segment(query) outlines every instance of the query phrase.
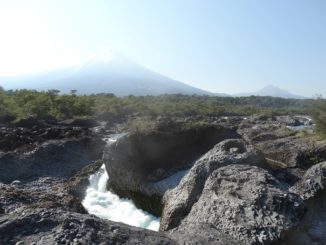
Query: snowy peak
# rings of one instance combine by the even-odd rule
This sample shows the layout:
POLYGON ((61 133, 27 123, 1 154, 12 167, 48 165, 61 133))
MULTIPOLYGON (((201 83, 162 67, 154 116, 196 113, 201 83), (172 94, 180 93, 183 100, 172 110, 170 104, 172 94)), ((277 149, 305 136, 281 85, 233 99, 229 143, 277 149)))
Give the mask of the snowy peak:
POLYGON ((133 61, 118 52, 110 50, 105 50, 90 57, 85 61, 76 66, 59 70, 48 72, 44 74, 39 74, 17 78, 12 78, 10 82, 0 79, 0 84, 6 89, 14 89, 21 88, 41 90, 57 89, 64 93, 68 93, 72 90, 77 90, 79 94, 112 93, 119 96, 134 95, 149 95, 172 94, 180 93, 183 94, 212 94, 208 92, 188 85, 152 71, 133 61))
POLYGON ((95 63, 100 62, 104 63, 113 62, 131 62, 127 57, 120 53, 116 51, 110 50, 105 50, 94 54, 88 58, 88 62, 95 63))

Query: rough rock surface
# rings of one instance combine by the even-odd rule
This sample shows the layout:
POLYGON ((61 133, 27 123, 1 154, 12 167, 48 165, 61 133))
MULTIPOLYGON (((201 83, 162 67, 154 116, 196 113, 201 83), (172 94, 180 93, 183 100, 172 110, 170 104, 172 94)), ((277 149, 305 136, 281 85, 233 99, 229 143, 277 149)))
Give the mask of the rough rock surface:
MULTIPOLYGON (((8 151, 3 148, 0 157, 0 244, 103 244, 176 244, 171 239, 166 237, 163 233, 159 233, 97 218, 87 214, 80 201, 84 198, 85 191, 89 183, 89 176, 95 172, 103 164, 100 160, 90 164, 91 160, 101 157, 104 143, 100 138, 93 134, 87 135, 82 134, 71 137, 60 135, 57 139, 55 135, 50 135, 55 138, 50 140, 43 138, 39 143, 36 137, 31 137, 31 141, 36 144, 29 148, 23 147, 19 143, 8 151)), ((25 139, 30 129, 21 129, 21 138, 25 139)), ((15 135, 16 129, 2 129, 9 134, 15 135)), ((52 130, 44 130, 48 132, 52 130)))
POLYGON ((182 244, 300 244, 308 244, 321 245, 326 244, 326 162, 320 163, 311 167, 302 175, 303 169, 298 175, 300 179, 293 187, 293 180, 288 181, 292 174, 292 169, 271 169, 253 149, 249 147, 241 140, 234 140, 230 139, 220 143, 198 160, 176 188, 165 193, 163 213, 161 219, 160 230, 168 233, 171 238, 182 244))
POLYGON ((163 234, 130 226, 119 223, 100 219, 92 215, 81 214, 54 209, 49 209, 24 209, 8 214, 0 216, 0 244, 4 244, 8 245, 15 244, 33 244, 37 245, 60 244, 110 244, 114 245, 127 244, 162 244, 160 245, 177 244, 163 234))
POLYGON ((284 236, 280 242, 280 244, 290 244, 303 245, 307 244, 318 245, 322 245, 326 244, 326 162, 322 162, 314 166, 307 170, 303 177, 295 186, 291 188, 292 191, 297 193, 301 196, 304 201, 306 212, 304 216, 297 226, 284 236))
POLYGON ((85 137, 74 139, 53 140, 47 141, 37 146, 34 150, 23 153, 15 151, 13 152, 0 152, 0 182, 9 183, 15 180, 25 180, 30 178, 34 178, 46 176, 53 176, 60 177, 67 176, 94 160, 101 158, 103 148, 105 143, 99 138, 85 137))
POLYGON ((326 191, 326 162, 322 162, 320 163, 315 165, 308 169, 302 178, 292 189, 294 191, 301 195, 305 200, 312 198, 318 195, 318 194, 326 191))
MULTIPOLYGON (((299 136, 285 127, 312 123, 309 119, 288 117, 273 118, 257 117, 227 117, 210 119, 209 123, 225 126, 201 131, 170 131, 134 136, 127 136, 106 149, 105 162, 111 178, 122 186, 120 194, 129 195, 147 207, 157 210, 161 204, 161 195, 156 201, 148 196, 149 188, 163 182, 176 171, 187 173, 177 187, 164 194, 164 208, 161 220, 161 233, 154 232, 114 222, 106 221, 87 214, 80 202, 89 183, 88 177, 102 165, 101 161, 89 163, 100 156, 104 143, 96 136, 96 132, 107 133, 102 125, 91 130, 73 126, 80 122, 68 121, 50 128, 43 125, 37 125, 26 128, 0 128, 0 244, 219 244, 279 244, 302 245, 307 244, 326 245, 326 162, 316 164, 325 158, 326 148, 324 142, 313 142, 299 136), (184 170, 187 166, 191 170, 184 170), (243 140, 237 138, 241 135, 243 140)), ((108 186, 119 191, 118 186, 113 182, 108 186)), ((94 122, 82 122, 89 126, 94 122)), ((21 122, 28 125, 34 121, 21 122)))
POLYGON ((12 151, 23 152, 27 152, 37 148, 38 145, 49 140, 75 139, 84 137, 95 136, 90 129, 81 127, 51 126, 52 127, 41 125, 35 125, 32 127, 0 127, 0 151, 5 152, 12 151))
POLYGON ((121 196, 132 198, 137 204, 137 200, 148 198, 151 196, 155 199, 155 205, 149 201, 139 203, 140 207, 151 212, 158 212, 150 208, 159 204, 161 196, 157 197, 152 194, 153 190, 150 189, 150 183, 155 182, 167 177, 180 169, 189 168, 194 161, 217 143, 227 138, 234 137, 238 137, 234 130, 221 127, 199 127, 195 129, 188 129, 176 131, 152 132, 148 134, 133 134, 120 138, 117 142, 107 146, 105 150, 103 159, 110 177, 108 183, 108 187, 121 196))
POLYGON ((59 208, 64 210, 82 213, 86 213, 86 211, 80 202, 84 197, 86 189, 89 184, 89 175, 90 175, 98 170, 103 163, 100 161, 96 161, 79 170, 71 176, 57 178, 53 176, 35 178, 35 179, 27 181, 20 181, 16 180, 9 184, 0 183, 0 206, 2 211, 1 213, 9 213, 23 207, 34 208, 59 208))
POLYGON ((297 167, 306 169, 313 165, 326 159, 326 143, 313 140, 306 137, 299 137, 296 132, 287 128, 286 125, 279 121, 265 121, 264 123, 260 122, 247 120, 241 123, 237 131, 247 143, 253 146, 254 148, 263 152, 270 164, 285 168, 288 167, 297 167))
MULTIPOLYGON (((286 187, 265 170, 254 166, 234 164, 220 168, 212 172, 208 178, 197 202, 192 206, 190 211, 182 221, 178 227, 170 231, 171 237, 175 238, 179 237, 179 230, 186 231, 189 226, 198 226, 198 232, 201 224, 209 224, 212 233, 219 233, 227 234, 233 238, 234 243, 245 244, 267 244, 278 240, 284 232, 295 226, 300 220, 304 213, 304 209, 299 195, 287 192, 286 187)), ((178 198, 174 198, 173 202, 178 202, 178 198)), ((214 243, 214 236, 211 241, 214 243)), ((223 244, 228 244, 226 240, 223 244)))
POLYGON ((64 210, 72 211, 82 213, 86 213, 86 211, 82 205, 80 200, 77 196, 71 195, 64 179, 55 178, 51 177, 47 177, 43 178, 40 178, 31 182, 23 183, 16 181, 11 184, 4 184, 0 183, 0 204, 2 207, 4 213, 10 213, 14 211, 23 207, 36 208, 60 208, 64 210))
POLYGON ((163 230, 168 230, 177 227, 181 221, 190 211, 194 203, 197 202, 203 190, 206 181, 213 171, 226 165, 233 164, 245 164, 260 165, 264 164, 264 160, 261 155, 256 153, 247 145, 242 140, 234 139, 230 139, 221 142, 199 159, 194 165, 176 188, 166 193, 164 197, 164 208, 161 220, 160 229, 163 230))

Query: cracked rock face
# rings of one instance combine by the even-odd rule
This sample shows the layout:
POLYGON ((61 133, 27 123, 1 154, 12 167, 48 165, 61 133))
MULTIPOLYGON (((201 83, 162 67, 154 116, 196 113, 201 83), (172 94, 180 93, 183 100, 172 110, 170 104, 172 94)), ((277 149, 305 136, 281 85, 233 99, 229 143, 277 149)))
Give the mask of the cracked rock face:
POLYGON ((206 226, 207 234, 215 234, 201 238, 197 236, 197 242, 204 244, 216 243, 227 244, 267 244, 278 240, 284 232, 297 225, 304 213, 303 203, 299 195, 288 191, 288 185, 283 184, 260 166, 263 160, 240 140, 226 140, 217 145, 197 162, 177 187, 164 195, 164 207, 160 229, 169 232, 170 236, 182 243, 186 242, 187 237, 199 234, 202 230, 201 226, 206 226))
POLYGON ((318 245, 322 245, 326 244, 326 161, 321 163, 317 164, 307 170, 303 177, 291 190, 297 193, 301 196, 304 201, 306 212, 303 218, 298 225, 287 234, 285 235, 280 244, 291 244, 302 245, 307 244, 318 245))
POLYGON ((287 193, 283 185, 266 171, 260 168, 253 166, 235 164, 220 168, 212 172, 207 180, 198 200, 192 207, 189 213, 181 222, 177 228, 171 230, 172 237, 178 237, 178 231, 187 229, 187 227, 199 224, 209 224, 212 231, 217 231, 228 235, 233 238, 235 242, 246 244, 263 244, 274 241, 279 239, 282 233, 296 224, 304 213, 301 199, 298 195, 287 193))
POLYGON ((326 188, 326 161, 315 165, 308 169, 302 178, 292 189, 296 192, 303 196, 304 199, 306 200, 310 198, 315 197, 320 193, 325 192, 326 188))
POLYGON ((165 245, 174 244, 176 243, 162 234, 155 232, 125 225, 123 224, 100 219, 94 216, 64 211, 57 209, 25 209, 9 214, 0 216, 0 244, 33 244, 37 245, 60 244, 110 244, 114 245, 129 244, 160 244, 165 245))
POLYGON ((39 177, 49 176, 64 177, 70 175, 89 163, 100 158, 105 143, 100 139, 88 137, 84 137, 76 139, 51 140, 41 144, 32 151, 24 153, 14 152, 0 152, 0 182, 6 183, 10 183, 15 180, 26 180, 35 179, 39 177))
POLYGON ((242 122, 237 131, 243 138, 247 142, 253 146, 254 148, 263 152, 270 164, 275 164, 282 167, 287 167, 309 168, 312 164, 316 164, 318 159, 326 159, 326 146, 325 142, 318 142, 303 137, 297 136, 295 131, 288 130, 285 125, 279 124, 279 122, 259 124, 248 122, 242 122))
POLYGON ((194 165, 176 188, 166 193, 163 198, 164 206, 160 227, 161 230, 168 230, 177 226, 180 222, 189 212, 193 204, 198 201, 204 187, 206 181, 213 171, 228 164, 262 164, 265 160, 258 154, 254 153, 252 149, 241 140, 235 139, 229 139, 221 142, 199 159, 194 165))
POLYGON ((107 146, 104 151, 103 158, 106 168, 110 176, 108 183, 108 187, 120 196, 132 199, 137 206, 149 212, 159 216, 161 212, 160 205, 161 199, 163 195, 160 191, 158 195, 155 188, 151 188, 154 183, 172 175, 178 171, 190 167, 193 162, 210 149, 218 142, 231 137, 238 137, 234 130, 222 127, 203 127, 205 126, 194 129, 179 129, 175 131, 163 131, 153 132, 146 134, 133 134, 127 135, 121 138, 116 142, 107 146))

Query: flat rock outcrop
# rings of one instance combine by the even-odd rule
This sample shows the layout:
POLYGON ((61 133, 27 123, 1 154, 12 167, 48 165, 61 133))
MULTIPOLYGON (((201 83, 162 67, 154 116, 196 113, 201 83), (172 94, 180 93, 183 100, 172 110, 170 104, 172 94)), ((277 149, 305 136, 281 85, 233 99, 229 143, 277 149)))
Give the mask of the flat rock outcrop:
POLYGON ((8 214, 15 211, 15 210, 27 207, 32 208, 60 208, 63 210, 77 212, 82 213, 86 213, 86 211, 82 205, 81 201, 78 197, 71 194, 69 188, 67 188, 67 181, 59 178, 44 177, 27 183, 23 183, 16 181, 11 184, 6 184, 0 183, 0 204, 4 213, 8 214))
POLYGON ((164 234, 125 225, 124 224, 101 219, 91 215, 82 214, 54 209, 39 209, 24 209, 8 214, 0 216, 0 244, 12 245, 17 244, 31 244, 35 245, 62 244, 79 244, 83 245, 90 244, 110 244, 114 245, 131 244, 137 245, 142 244, 152 244, 171 245, 176 243, 164 234))
POLYGON ((13 151, 22 152, 26 152, 30 151, 34 149, 39 145, 49 140, 56 140, 73 139, 94 136, 91 130, 87 128, 67 126, 61 126, 55 125, 51 126, 42 124, 40 125, 37 124, 32 127, 0 127, 0 151, 5 152, 13 151))
POLYGON ((93 161, 101 158, 102 152, 105 144, 100 137, 83 136, 77 138, 54 140, 49 140, 37 145, 32 150, 25 152, 16 151, 0 152, 0 182, 9 183, 15 180, 26 180, 30 178, 34 178, 48 176, 52 176, 59 177, 68 176, 82 167, 93 161))
POLYGON ((288 168, 286 167, 295 168, 293 167, 307 169, 313 165, 326 159, 326 142, 313 140, 308 137, 302 137, 296 134, 297 132, 287 128, 285 124, 279 121, 267 121, 258 123, 255 121, 246 120, 241 123, 237 131, 247 143, 253 146, 254 148, 263 152, 266 158, 271 165, 275 165, 279 167, 288 168))

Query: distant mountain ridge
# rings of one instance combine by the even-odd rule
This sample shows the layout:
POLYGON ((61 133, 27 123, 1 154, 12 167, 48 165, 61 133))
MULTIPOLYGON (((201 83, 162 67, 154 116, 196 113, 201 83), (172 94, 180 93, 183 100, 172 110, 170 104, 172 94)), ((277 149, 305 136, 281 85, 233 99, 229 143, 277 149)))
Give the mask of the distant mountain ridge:
POLYGON ((137 95, 146 95, 175 94, 179 93, 186 94, 192 94, 213 95, 213 93, 193 87, 184 83, 172 79, 152 71, 130 60, 118 53, 110 51, 103 55, 94 56, 85 63, 72 67, 59 70, 23 76, 7 78, 0 78, 0 85, 7 89, 29 89, 42 90, 57 89, 64 93, 68 93, 72 90, 77 90, 78 94, 112 93, 118 96, 137 95))
POLYGON ((241 97, 254 95, 255 96, 268 96, 285 98, 300 99, 305 99, 306 97, 300 95, 294 94, 286 90, 280 88, 273 85, 269 85, 255 92, 243 93, 241 93, 236 94, 233 96, 237 96, 241 97))
POLYGON ((112 93, 118 96, 136 95, 135 96, 168 94, 180 94, 193 95, 191 94, 229 97, 236 96, 269 96, 287 98, 304 99, 305 97, 299 95, 293 94, 288 91, 272 85, 268 85, 262 89, 255 92, 245 93, 241 93, 232 95, 224 93, 214 93, 200 89, 170 78, 150 70, 134 62, 117 52, 111 51, 106 52, 95 55, 82 63, 71 67, 46 72, 42 72, 35 74, 22 75, 14 77, 0 77, 0 86, 7 90, 14 89, 23 89, 46 90, 55 89, 59 90, 63 93, 70 93, 71 90, 77 90, 77 94, 83 94, 112 93))

